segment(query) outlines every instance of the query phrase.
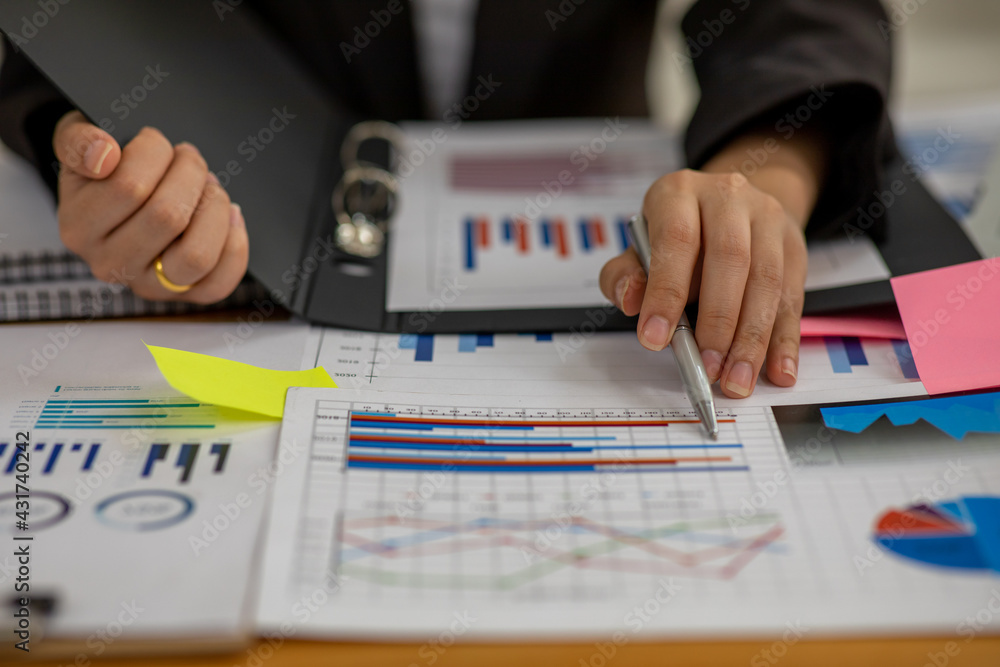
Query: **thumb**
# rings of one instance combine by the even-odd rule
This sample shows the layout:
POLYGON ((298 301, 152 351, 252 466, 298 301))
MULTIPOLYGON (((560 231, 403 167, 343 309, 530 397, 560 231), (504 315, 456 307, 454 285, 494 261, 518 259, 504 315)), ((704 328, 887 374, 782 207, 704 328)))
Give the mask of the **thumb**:
POLYGON ((111 135, 91 123, 78 111, 71 111, 62 117, 56 126, 53 138, 53 149, 60 163, 76 174, 92 179, 103 179, 113 173, 121 158, 121 148, 111 135))

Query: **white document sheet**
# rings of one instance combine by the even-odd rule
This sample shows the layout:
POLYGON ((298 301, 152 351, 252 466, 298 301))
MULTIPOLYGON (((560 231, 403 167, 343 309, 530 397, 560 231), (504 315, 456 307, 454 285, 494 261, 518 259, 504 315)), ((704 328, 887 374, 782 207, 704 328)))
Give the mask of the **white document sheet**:
MULTIPOLYGON (((30 572, 31 597, 55 596, 56 614, 45 623, 47 637, 83 641, 89 655, 102 655, 126 643, 180 638, 210 642, 231 641, 254 630, 248 612, 254 592, 251 575, 262 516, 269 497, 272 459, 278 439, 278 422, 250 420, 185 397, 168 386, 141 341, 287 370, 298 370, 309 327, 296 323, 267 323, 253 328, 236 323, 79 322, 0 326, 0 369, 7 385, 0 399, 0 421, 4 425, 0 454, 0 532, 9 547, 13 536, 30 536, 30 572), (17 529, 19 483, 29 489, 28 531, 17 529), (30 434, 25 479, 15 451, 18 433, 30 434)), ((19 565, 11 548, 0 555, 0 584, 12 591, 19 565)))
MULTIPOLYGON (((605 302, 597 282, 602 265, 627 247, 625 224, 638 211, 647 188, 658 178, 682 165, 677 138, 641 119, 608 119, 604 121, 546 121, 490 123, 448 130, 426 123, 406 124, 411 147, 405 152, 399 206, 392 227, 386 308, 390 311, 463 310, 597 306, 605 302)), ((855 242, 816 242, 811 245, 807 288, 815 290, 887 279, 891 274, 868 238, 855 242)))
MULTIPOLYGON (((953 461, 951 466, 916 464, 816 471, 793 469, 770 408, 747 406, 721 408, 720 439, 708 442, 691 412, 678 403, 619 396, 436 395, 374 391, 293 389, 289 392, 282 432, 284 467, 278 478, 266 543, 258 617, 261 630, 308 637, 410 639, 428 642, 428 651, 457 639, 586 637, 621 644, 646 638, 748 635, 815 637, 834 634, 952 633, 987 604, 995 577, 973 547, 976 520, 988 533, 1000 491, 1000 462, 995 458, 953 461), (879 543, 894 512, 922 503, 935 507, 916 510, 946 523, 954 544, 981 561, 979 569, 943 567, 900 555, 913 545, 914 534, 879 543)), ((1000 617, 991 615, 974 633, 1000 631, 1000 617)))

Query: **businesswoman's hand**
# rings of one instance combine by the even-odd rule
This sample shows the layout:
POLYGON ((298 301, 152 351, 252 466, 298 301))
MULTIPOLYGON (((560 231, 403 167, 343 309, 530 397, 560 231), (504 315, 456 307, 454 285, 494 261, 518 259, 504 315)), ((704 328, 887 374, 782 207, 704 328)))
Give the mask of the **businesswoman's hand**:
POLYGON ((649 188, 643 203, 652 249, 650 273, 647 279, 632 249, 606 263, 599 278, 603 293, 627 315, 639 314, 637 334, 641 343, 650 350, 661 350, 668 344, 686 303, 698 299, 700 308, 694 332, 709 376, 729 398, 742 398, 752 394, 761 368, 766 362, 768 380, 784 388, 796 382, 807 254, 803 231, 824 177, 825 153, 821 138, 801 134, 770 152, 761 150, 765 142, 777 140, 765 134, 751 134, 734 141, 700 171, 684 170, 665 175, 649 188), (747 164, 748 151, 769 156, 765 164, 740 174, 739 166, 747 164))
POLYGON ((199 303, 214 303, 231 294, 243 277, 248 264, 248 238, 242 213, 212 175, 199 151, 191 144, 172 145, 157 129, 145 128, 122 149, 108 133, 90 123, 76 110, 65 115, 54 130, 53 147, 60 164, 58 214, 61 239, 67 248, 84 258, 98 279, 126 286, 141 297, 156 300, 181 300, 199 303), (176 286, 192 285, 187 292, 177 293, 167 289, 156 277, 154 262, 162 257, 162 274, 176 286))

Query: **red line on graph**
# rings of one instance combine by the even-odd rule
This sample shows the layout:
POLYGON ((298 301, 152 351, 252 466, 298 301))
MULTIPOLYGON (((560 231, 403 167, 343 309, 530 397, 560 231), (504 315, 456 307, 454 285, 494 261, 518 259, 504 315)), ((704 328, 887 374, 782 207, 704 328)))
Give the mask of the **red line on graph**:
POLYGON ((557 250, 557 254, 559 257, 566 258, 569 256, 569 252, 565 227, 565 222, 561 219, 556 219, 552 224, 552 229, 555 234, 555 241, 557 250))
POLYGON ((671 565, 681 568, 680 573, 732 579, 762 550, 779 539, 785 530, 779 525, 773 526, 763 533, 752 538, 732 538, 722 543, 691 552, 676 549, 657 541, 663 538, 635 535, 579 517, 570 519, 570 523, 590 532, 641 550, 661 560, 652 562, 602 553, 593 555, 581 554, 578 549, 537 551, 534 540, 517 537, 515 533, 533 533, 551 527, 552 521, 540 520, 517 522, 517 527, 501 526, 480 526, 414 518, 404 520, 400 517, 388 516, 349 520, 342 535, 344 543, 387 559, 430 557, 459 552, 501 547, 526 549, 544 559, 583 569, 600 569, 645 573, 664 573, 663 568, 671 565), (440 534, 451 533, 457 537, 446 542, 422 542, 401 546, 371 539, 352 531, 391 526, 405 526, 410 529, 433 531, 440 534), (703 567, 708 563, 727 558, 731 560, 715 568, 703 567), (459 538, 464 534, 470 536, 465 539, 459 538))
MULTIPOLYGON (((479 426, 484 428, 514 426, 533 427, 664 427, 674 424, 700 424, 699 419, 628 420, 596 420, 592 421, 580 420, 510 420, 506 419, 482 420, 456 419, 452 420, 397 416, 363 415, 352 415, 352 419, 363 422, 433 425, 445 428, 452 426, 479 426)), ((736 419, 718 419, 718 423, 734 423, 736 419)))

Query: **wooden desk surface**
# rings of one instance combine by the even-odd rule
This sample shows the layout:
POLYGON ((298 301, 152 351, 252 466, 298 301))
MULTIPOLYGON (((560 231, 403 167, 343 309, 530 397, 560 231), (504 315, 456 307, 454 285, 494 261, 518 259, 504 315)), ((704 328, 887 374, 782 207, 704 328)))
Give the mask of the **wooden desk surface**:
POLYGON ((470 665, 477 667, 527 667, 537 665, 548 667, 628 667, 634 665, 668 665, 682 667, 745 665, 764 667, 779 664, 783 667, 875 667, 1000 667, 1000 637, 978 637, 967 643, 953 638, 834 640, 802 641, 787 648, 767 641, 735 642, 731 641, 622 645, 606 660, 594 644, 460 644, 438 653, 416 644, 362 644, 290 641, 274 649, 265 642, 255 642, 239 651, 211 656, 127 657, 99 660, 85 653, 86 662, 71 654, 54 660, 32 661, 33 665, 57 667, 76 665, 108 664, 117 667, 274 667, 324 665, 351 667, 358 665, 380 665, 406 667, 452 667, 470 665))

